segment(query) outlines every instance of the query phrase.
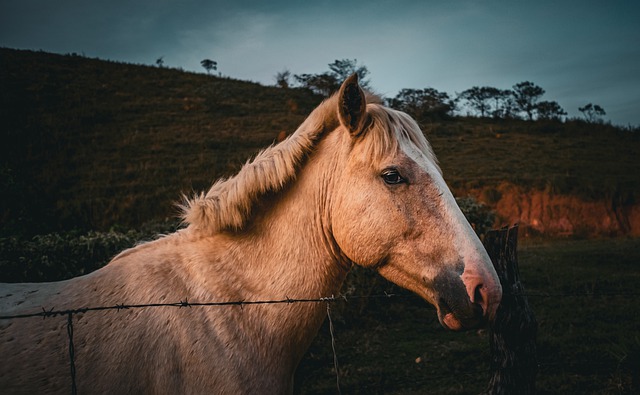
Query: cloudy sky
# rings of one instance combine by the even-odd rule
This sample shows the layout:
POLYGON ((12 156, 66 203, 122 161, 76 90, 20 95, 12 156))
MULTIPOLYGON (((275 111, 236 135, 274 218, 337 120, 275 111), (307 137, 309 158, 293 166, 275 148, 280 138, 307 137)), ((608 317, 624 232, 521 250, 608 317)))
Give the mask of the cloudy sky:
POLYGON ((442 0, 266 1, 144 0, 128 1, 0 0, 0 46, 60 53, 80 53, 90 57, 153 65, 162 56, 166 66, 204 72, 199 62, 206 58, 217 60, 220 72, 226 76, 273 85, 276 73, 287 69, 295 74, 324 72, 335 59, 355 59, 369 69, 372 86, 380 93, 392 98, 402 88, 434 88, 452 95, 474 86, 489 86, 506 89, 521 81, 531 81, 547 90, 543 100, 555 100, 572 116, 579 116, 578 108, 590 102, 601 105, 607 113, 606 119, 617 125, 640 125, 640 1, 484 0, 442 0))

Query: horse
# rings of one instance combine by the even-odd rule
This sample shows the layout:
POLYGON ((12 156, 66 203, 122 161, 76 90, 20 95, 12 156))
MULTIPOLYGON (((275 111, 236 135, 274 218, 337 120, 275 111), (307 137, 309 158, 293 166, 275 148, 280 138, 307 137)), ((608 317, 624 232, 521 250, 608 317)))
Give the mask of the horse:
MULTIPOLYGON (((73 335, 76 386, 79 393, 214 393, 223 394, 292 393, 294 372, 328 313, 322 303, 248 304, 253 301, 326 298, 337 293, 353 264, 371 268, 398 286, 411 290, 436 307, 438 319, 444 328, 459 330, 481 327, 494 318, 502 294, 497 275, 483 246, 462 213, 445 182, 432 148, 415 121, 409 115, 386 107, 374 96, 363 91, 355 74, 344 81, 338 92, 318 105, 290 137, 261 151, 232 177, 216 181, 208 191, 184 198, 181 207, 185 228, 123 251, 104 267, 89 274, 64 281, 49 283, 3 284, 0 290, 0 316, 34 313, 54 307, 58 310, 124 304, 160 303, 174 300, 231 302, 246 301, 246 305, 199 308, 169 308, 92 311, 74 316, 73 335)), ((70 384, 67 319, 42 318, 0 319, 0 386, 4 393, 68 393, 70 384)))

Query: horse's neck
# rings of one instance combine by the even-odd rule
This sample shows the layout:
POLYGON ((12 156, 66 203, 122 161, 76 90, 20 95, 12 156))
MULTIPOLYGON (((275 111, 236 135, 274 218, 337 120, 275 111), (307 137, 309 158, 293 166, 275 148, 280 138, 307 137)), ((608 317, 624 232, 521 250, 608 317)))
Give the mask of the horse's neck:
MULTIPOLYGON (((326 211, 328 204, 326 195, 331 188, 327 175, 331 175, 332 158, 319 156, 312 159, 305 165, 294 183, 277 195, 266 200, 259 209, 248 229, 237 234, 227 234, 232 246, 225 252, 232 261, 236 291, 245 300, 315 299, 337 295, 348 270, 348 264, 341 255, 330 234, 330 219, 326 211)), ((326 303, 293 303, 263 310, 255 319, 264 321, 255 326, 275 326, 290 338, 286 343, 298 348, 293 353, 298 354, 304 351, 317 332, 326 314, 326 303)))
POLYGON ((296 181, 287 189, 265 200, 246 232, 238 235, 237 240, 245 247, 240 249, 245 260, 239 267, 240 270, 247 269, 264 284, 253 289, 260 289, 271 297, 308 298, 317 298, 329 296, 338 292, 347 270, 347 264, 341 255, 330 234, 330 220, 327 210, 327 194, 331 187, 327 175, 331 160, 320 157, 309 162, 300 172, 296 181))

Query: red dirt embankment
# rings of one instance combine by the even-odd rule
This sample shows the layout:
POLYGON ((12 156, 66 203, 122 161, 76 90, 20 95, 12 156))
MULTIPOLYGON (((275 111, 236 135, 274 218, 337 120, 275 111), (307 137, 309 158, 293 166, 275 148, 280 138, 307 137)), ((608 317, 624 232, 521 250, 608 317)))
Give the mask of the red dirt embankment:
POLYGON ((507 183, 503 183, 495 187, 487 187, 463 191, 458 191, 458 196, 471 195, 494 210, 498 217, 496 226, 519 223, 523 231, 530 234, 539 234, 547 236, 570 236, 587 237, 610 236, 640 236, 640 203, 632 201, 623 202, 615 198, 586 199, 579 196, 558 194, 544 190, 536 190, 507 183))

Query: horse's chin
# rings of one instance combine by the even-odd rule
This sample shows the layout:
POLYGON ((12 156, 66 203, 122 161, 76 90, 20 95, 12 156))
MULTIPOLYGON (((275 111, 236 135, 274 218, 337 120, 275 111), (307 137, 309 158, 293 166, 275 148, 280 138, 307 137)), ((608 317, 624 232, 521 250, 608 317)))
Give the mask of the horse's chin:
POLYGON ((442 326, 446 328, 447 329, 454 331, 460 331, 464 329, 465 329, 462 324, 455 316, 453 313, 447 313, 442 316, 439 313, 439 320, 442 326))
POLYGON ((453 312, 445 305, 440 304, 437 309, 437 313, 439 321, 444 328, 454 331, 460 331, 473 329, 481 327, 486 324, 486 319, 482 315, 481 310, 478 312, 476 308, 466 314, 461 315, 453 312))

